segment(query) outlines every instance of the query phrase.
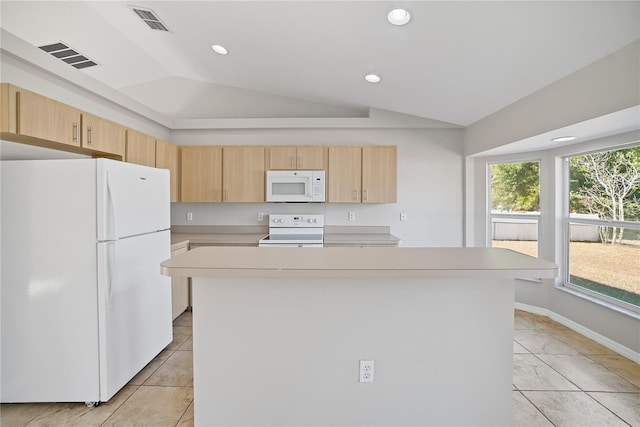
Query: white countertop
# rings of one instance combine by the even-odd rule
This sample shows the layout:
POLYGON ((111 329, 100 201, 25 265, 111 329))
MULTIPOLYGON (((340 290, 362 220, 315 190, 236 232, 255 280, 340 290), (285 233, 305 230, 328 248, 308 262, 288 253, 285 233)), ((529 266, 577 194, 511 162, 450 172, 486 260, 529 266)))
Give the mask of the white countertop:
POLYGON ((381 247, 269 248, 245 247, 200 247, 162 262, 162 273, 169 276, 184 277, 215 277, 238 278, 258 277, 357 278, 405 278, 414 277, 437 278, 555 278, 559 268, 553 263, 502 248, 409 248, 381 247))

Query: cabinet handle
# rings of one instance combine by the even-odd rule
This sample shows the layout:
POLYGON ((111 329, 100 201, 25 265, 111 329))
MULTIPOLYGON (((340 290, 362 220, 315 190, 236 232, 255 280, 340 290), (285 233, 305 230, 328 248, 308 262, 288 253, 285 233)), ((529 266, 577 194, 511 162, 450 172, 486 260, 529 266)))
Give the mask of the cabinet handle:
POLYGON ((363 191, 363 201, 368 201, 368 189, 367 189, 363 191))
POLYGON ((301 161, 301 157, 300 154, 297 158, 297 167, 299 170, 302 166, 300 165, 302 165, 301 161))
POLYGON ((355 195, 354 200, 358 200, 359 198, 359 190, 357 189, 355 189, 355 195))
POLYGON ((91 145, 92 143, 92 127, 88 127, 87 132, 87 137, 88 135, 87 141, 88 145, 91 145))
POLYGON ((77 142, 78 140, 78 124, 77 122, 73 122, 73 131, 72 140, 73 142, 77 142))
POLYGON ((226 188, 224 191, 224 201, 227 201, 228 199, 228 191, 226 188))

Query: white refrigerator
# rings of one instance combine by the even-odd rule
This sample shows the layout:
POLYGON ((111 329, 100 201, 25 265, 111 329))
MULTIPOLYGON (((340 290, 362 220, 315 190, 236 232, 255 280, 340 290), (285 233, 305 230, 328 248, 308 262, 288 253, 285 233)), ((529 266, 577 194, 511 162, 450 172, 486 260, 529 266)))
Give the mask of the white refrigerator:
POLYGON ((172 341, 171 299, 170 278, 160 275, 160 263, 170 257, 170 189, 168 171, 104 159, 76 159, 72 160, 33 160, 0 162, 1 192, 1 279, 0 392, 1 402, 84 402, 89 405, 107 401, 172 341))

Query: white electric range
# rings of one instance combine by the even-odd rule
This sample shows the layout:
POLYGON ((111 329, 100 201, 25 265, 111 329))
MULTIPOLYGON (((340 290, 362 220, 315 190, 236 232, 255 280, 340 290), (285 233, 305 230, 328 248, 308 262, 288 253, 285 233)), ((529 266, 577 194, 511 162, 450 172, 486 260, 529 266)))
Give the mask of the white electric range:
POLYGON ((259 247, 323 247, 324 233, 324 215, 310 214, 311 215, 288 214, 271 214, 269 217, 269 234, 259 241, 259 247))

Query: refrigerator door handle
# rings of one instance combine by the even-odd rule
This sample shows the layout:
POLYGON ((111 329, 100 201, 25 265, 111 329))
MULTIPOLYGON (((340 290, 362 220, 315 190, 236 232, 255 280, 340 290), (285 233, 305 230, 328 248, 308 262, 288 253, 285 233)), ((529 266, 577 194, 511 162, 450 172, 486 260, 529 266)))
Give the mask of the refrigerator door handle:
POLYGON ((107 291, 108 295, 107 302, 107 310, 112 312, 113 308, 113 298, 116 282, 117 284, 117 273, 116 258, 115 254, 116 246, 115 242, 107 242, 107 255, 106 259, 107 265, 107 291))
POLYGON ((107 169, 106 175, 107 199, 105 217, 106 221, 105 221, 107 230, 106 235, 106 240, 116 240, 117 238, 116 224, 115 211, 115 206, 114 199, 109 178, 109 172, 107 169))

